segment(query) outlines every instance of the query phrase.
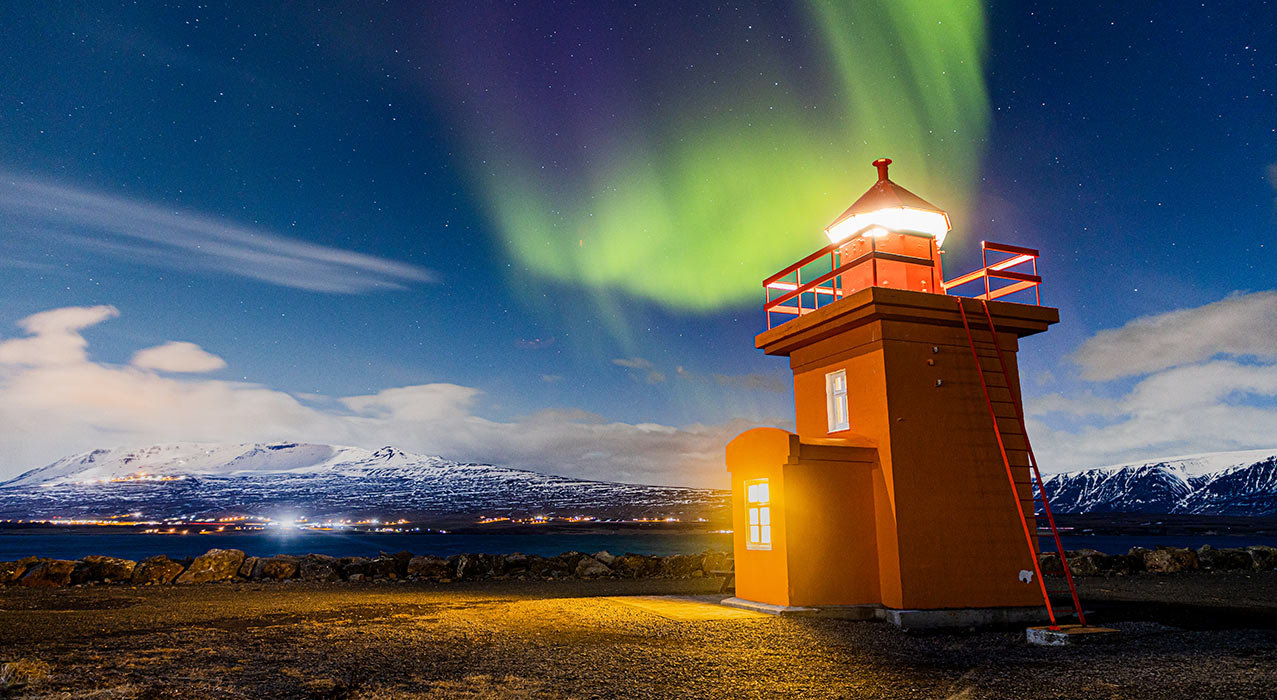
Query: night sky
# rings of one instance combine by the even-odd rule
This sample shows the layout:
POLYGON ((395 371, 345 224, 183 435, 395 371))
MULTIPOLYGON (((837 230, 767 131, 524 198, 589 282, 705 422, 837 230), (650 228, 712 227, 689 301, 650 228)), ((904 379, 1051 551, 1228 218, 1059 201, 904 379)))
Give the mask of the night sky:
POLYGON ((873 158, 893 157, 892 179, 952 214, 944 267, 950 275, 978 267, 980 239, 1041 248, 1044 304, 1061 308, 1061 324, 1022 343, 1021 364, 1031 428, 1045 472, 1207 451, 1277 446, 1277 254, 1277 8, 1271 3, 982 3, 902 0, 879 3, 288 3, 0 3, 0 452, 0 479, 92 447, 175 441, 303 440, 408 450, 590 478, 723 487, 722 445, 745 427, 790 424, 793 410, 787 361, 755 351, 752 337, 763 328, 761 279, 826 244, 821 230, 874 182, 873 158))

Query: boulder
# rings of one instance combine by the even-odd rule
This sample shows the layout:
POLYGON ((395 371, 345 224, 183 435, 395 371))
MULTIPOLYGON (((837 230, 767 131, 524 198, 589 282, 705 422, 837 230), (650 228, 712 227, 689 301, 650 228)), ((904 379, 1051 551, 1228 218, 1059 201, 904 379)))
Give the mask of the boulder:
POLYGON ((486 575, 497 577, 506 575, 506 566, 505 557, 501 555, 486 554, 479 555, 482 564, 481 568, 484 570, 486 575))
POLYGON ((439 556, 415 556, 409 561, 407 572, 408 578, 438 580, 452 578, 453 573, 447 560, 439 556))
POLYGON ((637 578, 653 576, 659 572, 661 563, 659 558, 630 553, 626 554, 615 559, 611 567, 618 575, 629 578, 637 578))
POLYGON ((1277 567, 1277 548, 1265 545, 1250 546, 1246 548, 1247 553, 1252 559, 1252 564, 1253 568, 1261 570, 1271 570, 1277 567))
POLYGON ((213 549, 195 558, 189 567, 177 577, 176 582, 180 584, 214 582, 232 580, 238 573, 239 569, 245 558, 245 554, 242 550, 230 549, 213 549))
POLYGON ((560 562, 567 572, 573 572, 583 557, 588 556, 583 553, 575 551, 571 551, 560 554, 553 558, 560 562))
POLYGON ((355 581, 363 581, 366 577, 370 559, 363 557, 344 557, 338 560, 338 564, 342 578, 355 581))
POLYGON ((285 580, 297 578, 300 567, 300 558, 286 555, 277 555, 270 557, 258 559, 251 573, 251 578, 255 580, 285 580))
POLYGON ((1107 555, 1101 562, 1103 566, 1101 572, 1106 574, 1127 575, 1142 572, 1145 570, 1143 555, 1136 556, 1125 554, 1119 554, 1117 555, 1107 555))
POLYGON ((503 568, 506 575, 519 575, 526 574, 529 570, 529 556, 517 552, 504 557, 503 568))
POLYGON ((315 554, 309 554, 299 559, 299 576, 303 581, 326 582, 339 581, 341 577, 339 561, 335 558, 327 555, 315 554))
POLYGON ((533 557, 528 557, 528 570, 532 575, 543 578, 560 578, 569 575, 569 570, 565 561, 556 556, 551 558, 533 557))
POLYGON ((585 556, 580 559, 574 571, 574 575, 579 578, 595 578, 612 575, 612 570, 606 565, 594 558, 589 556, 585 556))
POLYGON ((661 558, 660 571, 661 576, 676 578, 685 578, 703 575, 702 568, 702 557, 698 555, 669 555, 661 558))
POLYGON ((134 570, 137 565, 136 561, 98 555, 87 555, 77 566, 72 575, 72 584, 97 583, 113 583, 130 581, 134 570))
POLYGON ((1128 551, 1124 556, 1129 573, 1134 574, 1144 572, 1146 568, 1144 561, 1144 553, 1136 553, 1128 551))
POLYGON ((1064 570, 1058 552, 1039 552, 1039 567, 1043 575, 1064 575, 1064 570))
POLYGON ((1209 545, 1203 545, 1196 552, 1201 569, 1225 571, 1230 570, 1242 570, 1254 568, 1254 561, 1247 550, 1240 548, 1230 548, 1216 549, 1209 545))
POLYGON ((55 587, 68 585, 78 562, 66 560, 39 559, 35 564, 27 569, 18 581, 18 585, 26 587, 55 587))
POLYGON ((410 562, 414 557, 412 553, 405 550, 392 554, 381 553, 383 557, 389 557, 395 561, 395 572, 398 578, 402 579, 407 577, 408 571, 408 566, 410 562))
POLYGON ((132 584, 148 585, 153 584, 167 584, 172 582, 181 574, 185 567, 181 563, 174 561, 163 555, 159 555, 142 561, 135 567, 131 579, 132 584))
POLYGON ((378 558, 369 560, 364 569, 365 576, 370 579, 395 579, 400 578, 398 572, 398 563, 392 556, 379 556, 378 558))
POLYGON ((1145 570, 1144 559, 1151 550, 1141 547, 1133 547, 1128 550, 1127 556, 1133 561, 1139 560, 1139 570, 1141 571, 1145 570))
POLYGON ((1065 552, 1070 571, 1073 576, 1093 576, 1101 573, 1108 567, 1107 555, 1091 548, 1065 552))
POLYGON ((487 574, 482 555, 476 554, 461 554, 449 559, 457 579, 472 579, 479 578, 487 574))
POLYGON ((1144 563, 1147 571, 1157 573, 1170 573, 1183 571, 1196 570, 1200 567, 1196 552, 1190 549, 1164 546, 1160 546, 1156 549, 1144 552, 1144 563))
POLYGON ((17 581, 25 572, 29 567, 38 561, 38 557, 28 557, 14 561, 10 561, 0 562, 0 585, 5 585, 17 581))
POLYGON ((1254 568, 1254 563, 1252 558, 1248 551, 1244 548, 1224 548, 1219 550, 1219 558, 1217 566, 1226 570, 1248 570, 1254 568))
POLYGON ((611 567, 613 563, 617 558, 616 556, 611 554, 605 550, 592 554, 593 559, 597 560, 607 566, 611 567))
POLYGON ((260 560, 260 557, 246 556, 237 573, 237 577, 244 579, 250 579, 254 578, 253 572, 260 560))
POLYGON ((714 572, 731 571, 734 561, 732 555, 726 552, 706 551, 702 556, 702 561, 701 563, 703 572, 708 575, 714 572))

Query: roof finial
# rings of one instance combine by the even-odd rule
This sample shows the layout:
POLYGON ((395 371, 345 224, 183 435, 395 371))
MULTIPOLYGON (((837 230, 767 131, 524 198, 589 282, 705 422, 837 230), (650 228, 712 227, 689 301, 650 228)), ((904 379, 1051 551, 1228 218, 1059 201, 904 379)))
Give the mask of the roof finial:
POLYGON ((888 158, 880 158, 871 163, 878 169, 878 178, 880 182, 888 181, 888 167, 892 162, 892 160, 888 158))

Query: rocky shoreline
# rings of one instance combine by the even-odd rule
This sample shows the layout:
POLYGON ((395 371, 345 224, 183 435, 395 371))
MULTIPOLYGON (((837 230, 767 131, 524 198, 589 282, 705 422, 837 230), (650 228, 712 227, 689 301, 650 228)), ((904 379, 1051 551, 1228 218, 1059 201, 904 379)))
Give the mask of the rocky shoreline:
MULTIPOLYGON (((363 582, 368 581, 431 581, 445 583, 464 580, 500 579, 690 578, 725 575, 734 565, 731 553, 707 551, 700 554, 657 556, 653 555, 567 552, 553 557, 520 554, 461 554, 443 557, 402 552, 371 557, 335 557, 317 554, 253 557, 234 549, 213 549, 200 556, 178 561, 161 555, 140 562, 93 554, 77 561, 32 557, 0 563, 0 585, 31 587, 55 587, 106 584, 154 585, 247 581, 363 582)), ((1216 549, 1206 545, 1196 550, 1175 547, 1133 548, 1127 554, 1111 555, 1088 549, 1065 552, 1073 576, 1114 576, 1174 573, 1188 571, 1277 570, 1277 548, 1262 545, 1243 548, 1216 549)), ((1043 553, 1039 559, 1044 575, 1064 573, 1057 554, 1043 553)))
POLYGON ((416 556, 409 552, 383 553, 376 557, 335 557, 318 554, 252 557, 237 549, 213 549, 200 556, 185 560, 174 560, 162 555, 138 561, 91 554, 79 560, 62 560, 32 557, 0 563, 0 585, 31 587, 52 587, 103 584, 158 585, 243 581, 280 581, 297 580, 314 582, 419 581, 451 582, 462 580, 495 579, 695 578, 731 570, 731 554, 709 551, 699 554, 659 556, 633 554, 613 555, 604 551, 591 555, 572 551, 552 557, 520 554, 462 554, 446 557, 416 556))

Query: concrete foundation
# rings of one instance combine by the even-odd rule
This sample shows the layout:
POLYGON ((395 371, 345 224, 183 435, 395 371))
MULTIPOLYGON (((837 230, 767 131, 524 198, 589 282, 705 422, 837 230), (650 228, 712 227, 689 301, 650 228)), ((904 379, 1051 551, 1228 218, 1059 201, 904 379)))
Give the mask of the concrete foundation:
POLYGON ((958 629, 994 626, 1038 623, 1048 620, 1044 607, 1008 607, 908 610, 884 609, 884 619, 902 630, 958 629))
POLYGON ((883 620, 903 630, 928 630, 961 629, 995 626, 1039 623, 1046 620, 1045 610, 1040 607, 1007 607, 919 610, 902 610, 886 608, 880 605, 824 606, 817 607, 783 606, 741 599, 733 597, 721 601, 721 605, 782 616, 815 617, 855 620, 883 620))
POLYGON ((1031 627, 1026 630, 1026 640, 1031 644, 1047 646, 1061 646, 1102 641, 1109 641, 1115 638, 1118 633, 1115 629, 1090 626, 1072 625, 1060 625, 1058 630, 1053 630, 1048 627, 1031 627))
POLYGON ((721 605, 782 616, 832 618, 850 620, 866 620, 881 619, 882 608, 873 605, 845 606, 804 607, 796 606, 783 606, 751 601, 733 597, 721 601, 721 605))

